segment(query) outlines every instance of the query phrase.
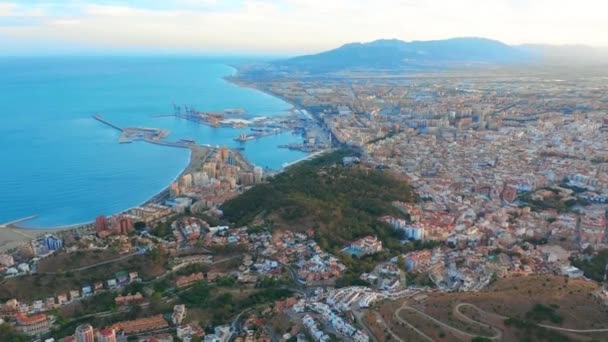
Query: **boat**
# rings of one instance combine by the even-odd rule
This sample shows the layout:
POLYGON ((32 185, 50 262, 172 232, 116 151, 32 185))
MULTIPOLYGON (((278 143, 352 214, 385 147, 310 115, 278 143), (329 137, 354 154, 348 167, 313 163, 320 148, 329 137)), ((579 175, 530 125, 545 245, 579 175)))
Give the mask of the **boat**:
POLYGON ((250 135, 243 133, 238 136, 239 137, 234 138, 235 141, 244 142, 250 140, 252 140, 256 138, 256 136, 252 135, 250 135))

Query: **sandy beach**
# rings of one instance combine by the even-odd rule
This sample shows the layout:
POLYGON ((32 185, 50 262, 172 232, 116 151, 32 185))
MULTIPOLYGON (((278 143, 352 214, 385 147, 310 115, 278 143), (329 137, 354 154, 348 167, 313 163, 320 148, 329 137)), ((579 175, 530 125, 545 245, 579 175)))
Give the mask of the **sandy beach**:
MULTIPOLYGON (((27 228, 20 226, 19 223, 5 227, 0 227, 0 252, 5 252, 28 242, 37 237, 47 233, 57 233, 85 226, 91 224, 91 222, 62 227, 48 228, 37 228, 33 227, 27 228)), ((185 174, 201 170, 204 163, 212 149, 204 147, 192 147, 191 150, 190 162, 186 167, 179 175, 177 179, 185 174)), ((168 187, 162 191, 168 191, 168 187)), ((151 202, 149 200, 144 203, 151 202)))
POLYGON ((9 250, 17 247, 24 243, 26 243, 35 238, 41 235, 48 233, 54 233, 64 230, 60 228, 56 229, 38 230, 40 229, 27 229, 12 227, 6 227, 0 228, 0 252, 5 252, 9 250))

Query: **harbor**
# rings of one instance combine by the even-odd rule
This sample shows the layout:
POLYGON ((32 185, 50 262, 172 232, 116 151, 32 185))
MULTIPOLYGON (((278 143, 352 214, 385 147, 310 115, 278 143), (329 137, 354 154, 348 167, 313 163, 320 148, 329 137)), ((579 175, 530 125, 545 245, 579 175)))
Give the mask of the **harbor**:
POLYGON ((184 148, 189 148, 197 145, 195 141, 190 139, 181 139, 175 142, 163 140, 170 135, 169 131, 164 129, 144 127, 131 127, 123 128, 110 122, 101 115, 97 114, 92 117, 98 121, 108 126, 121 132, 119 139, 118 138, 119 143, 131 143, 134 141, 143 141, 154 144, 173 147, 184 148))
POLYGON ((277 117, 267 117, 261 116, 252 118, 244 116, 247 112, 243 109, 228 109, 218 112, 210 112, 200 111, 192 106, 179 106, 174 104, 174 113, 170 115, 160 115, 154 117, 164 117, 171 116, 204 125, 217 128, 221 127, 232 128, 249 128, 249 132, 243 132, 233 138, 233 141, 243 144, 262 138, 289 132, 302 137, 302 142, 277 145, 279 148, 308 153, 312 153, 330 148, 332 141, 331 134, 325 131, 307 111, 293 108, 288 115, 277 117), (241 118, 233 118, 232 115, 241 115, 241 118))

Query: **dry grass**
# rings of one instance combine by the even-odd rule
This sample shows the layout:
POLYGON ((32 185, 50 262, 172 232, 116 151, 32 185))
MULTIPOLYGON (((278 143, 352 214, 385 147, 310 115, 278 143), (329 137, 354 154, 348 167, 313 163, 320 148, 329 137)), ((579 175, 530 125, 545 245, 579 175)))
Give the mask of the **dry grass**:
MULTIPOLYGON (((490 336, 483 329, 458 320, 453 314, 454 307, 459 303, 472 303, 485 311, 503 316, 522 318, 537 304, 558 305, 557 313, 564 318, 562 327, 574 329, 589 329, 608 328, 608 308, 596 300, 592 294, 598 287, 597 283, 580 280, 575 280, 557 276, 531 276, 519 278, 501 279, 485 291, 476 293, 438 293, 430 294, 427 300, 421 305, 415 305, 416 308, 444 323, 469 333, 490 336)), ((401 317, 438 341, 458 340, 456 336, 451 336, 446 330, 442 339, 438 335, 442 330, 433 322, 413 312, 405 310, 401 312, 401 317)), ((521 332, 506 326, 501 318, 488 315, 481 315, 473 310, 465 307, 460 311, 469 317, 491 325, 503 331, 503 341, 518 341, 521 336, 521 332)), ((404 301, 383 303, 379 309, 393 331, 410 335, 400 323, 391 317, 404 301)), ((608 333, 599 333, 595 334, 568 334, 575 340, 591 340, 608 341, 608 333)))
MULTIPOLYGON (((413 311, 407 310, 402 310, 398 316, 421 331, 426 335, 436 341, 468 341, 469 338, 465 335, 456 333, 440 325, 413 311)), ((393 324, 399 325, 402 323, 395 319, 394 318, 393 324)))
POLYGON ((78 290, 83 286, 98 281, 103 281, 114 277, 116 272, 125 270, 138 272, 140 277, 145 280, 153 279, 164 273, 165 269, 162 265, 155 264, 149 256, 143 255, 137 255, 124 260, 91 268, 81 272, 70 272, 62 274, 53 275, 49 274, 37 274, 14 278, 6 279, 0 283, 0 300, 5 300, 13 298, 29 301, 38 299, 42 299, 72 290, 78 290))
POLYGON ((66 253, 64 252, 56 253, 46 258, 42 259, 38 265, 38 272, 44 273, 47 272, 62 272, 83 267, 110 260, 115 259, 119 257, 116 252, 109 250, 80 251, 73 253, 66 253))

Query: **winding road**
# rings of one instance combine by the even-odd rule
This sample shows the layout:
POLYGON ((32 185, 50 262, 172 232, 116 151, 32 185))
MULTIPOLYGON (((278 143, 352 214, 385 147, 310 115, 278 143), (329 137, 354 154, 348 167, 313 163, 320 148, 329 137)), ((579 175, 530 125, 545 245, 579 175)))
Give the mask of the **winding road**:
MULTIPOLYGON (((486 336, 478 334, 472 334, 455 327, 449 325, 405 303, 394 312, 394 318, 399 322, 406 326, 416 333, 425 340, 431 342, 435 340, 400 316, 403 311, 409 311, 413 312, 461 337, 465 340, 481 336, 493 341, 500 341, 503 336, 503 332, 498 328, 491 324, 473 319, 461 312, 462 308, 467 307, 476 311, 483 316, 493 316, 501 320, 506 320, 508 317, 493 313, 489 313, 470 303, 460 303, 455 306, 453 310, 454 316, 458 319, 466 323, 487 329, 491 329, 494 334, 491 336, 486 336)), ((538 324, 539 327, 558 331, 583 334, 588 333, 597 333, 608 332, 608 328, 594 329, 575 329, 559 327, 545 324, 538 324)), ((389 334, 397 341, 405 341, 392 331, 388 325, 376 311, 377 322, 384 327, 389 334)))
MULTIPOLYGON (((482 323, 474 320, 463 314, 459 309, 465 306, 471 308, 483 315, 492 315, 504 320, 508 319, 508 317, 493 313, 489 313, 472 304, 468 303, 460 303, 454 308, 454 313, 460 318, 470 323, 486 325, 482 323)), ((608 328, 592 329, 574 329, 559 327, 543 324, 536 324, 539 326, 548 329, 567 332, 576 333, 587 333, 608 332, 608 328)))

